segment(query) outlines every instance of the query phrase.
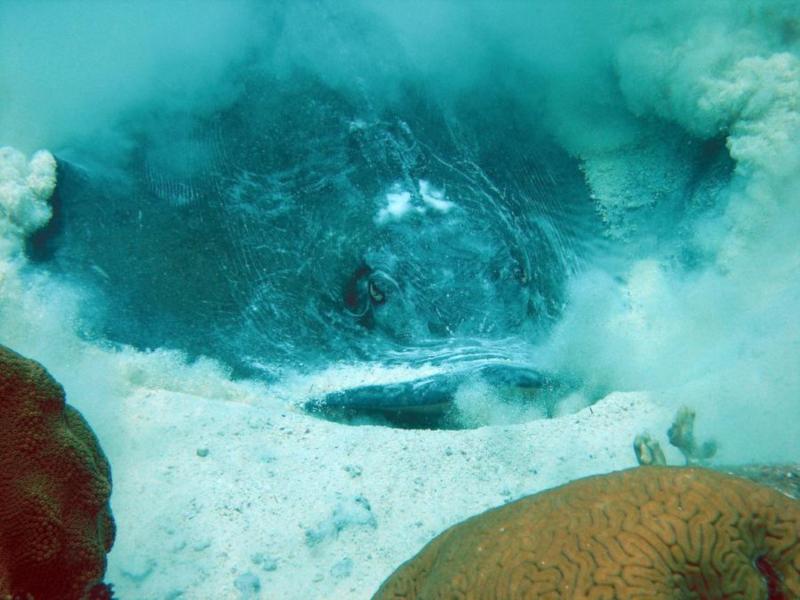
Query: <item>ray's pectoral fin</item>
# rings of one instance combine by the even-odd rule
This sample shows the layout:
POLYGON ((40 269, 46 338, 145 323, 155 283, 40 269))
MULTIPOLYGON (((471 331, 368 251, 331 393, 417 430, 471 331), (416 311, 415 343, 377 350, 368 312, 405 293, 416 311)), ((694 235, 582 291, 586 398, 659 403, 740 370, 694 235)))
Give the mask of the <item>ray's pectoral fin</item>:
POLYGON ((445 371, 439 374, 398 382, 357 386, 335 391, 309 400, 303 407, 311 413, 334 421, 349 422, 365 418, 377 418, 386 420, 395 425, 409 427, 438 427, 443 425, 454 405, 456 394, 461 386, 480 379, 496 389, 521 392, 508 395, 517 401, 524 398, 537 400, 537 392, 546 393, 556 385, 552 378, 532 369, 515 365, 491 364, 479 366, 468 366, 457 371, 445 371))

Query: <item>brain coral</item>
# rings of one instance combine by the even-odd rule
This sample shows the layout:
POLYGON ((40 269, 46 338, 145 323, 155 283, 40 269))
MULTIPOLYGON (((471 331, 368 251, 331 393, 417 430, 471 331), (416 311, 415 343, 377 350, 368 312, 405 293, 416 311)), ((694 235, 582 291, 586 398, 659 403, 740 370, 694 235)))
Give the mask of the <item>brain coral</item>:
POLYGON ((108 502, 111 489, 110 468, 93 433, 78 411, 65 404, 63 389, 42 366, 0 346, 0 598, 29 598, 49 600, 66 600, 83 598, 102 581, 106 564, 106 554, 112 546, 115 530, 108 502))
POLYGON ((736 477, 698 468, 643 467, 579 480, 486 512, 446 530, 394 573, 379 589, 374 599, 522 599, 595 599, 600 600, 779 599, 800 598, 800 504, 776 491, 736 477))

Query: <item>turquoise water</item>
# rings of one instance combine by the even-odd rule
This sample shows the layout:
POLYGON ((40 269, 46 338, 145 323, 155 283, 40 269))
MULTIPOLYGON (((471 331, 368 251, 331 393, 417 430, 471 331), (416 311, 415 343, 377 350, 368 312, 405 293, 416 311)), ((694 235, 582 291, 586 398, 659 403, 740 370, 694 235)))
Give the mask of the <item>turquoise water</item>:
MULTIPOLYGON (((143 391, 190 394, 218 401, 221 421, 230 402, 300 415, 315 427, 318 416, 351 424, 449 429, 497 427, 574 413, 616 392, 639 392, 669 413, 683 403, 697 409, 700 434, 718 439, 720 462, 797 461, 800 450, 791 424, 799 417, 800 374, 800 248, 795 237, 800 223, 800 10, 789 2, 642 3, 604 2, 272 2, 76 2, 5 2, 0 8, 0 166, 0 334, 4 343, 46 364, 92 420, 112 458, 140 441, 113 407, 143 391)), ((122 575, 134 598, 150 585, 122 575)), ((325 435, 351 436, 346 426, 325 435)))

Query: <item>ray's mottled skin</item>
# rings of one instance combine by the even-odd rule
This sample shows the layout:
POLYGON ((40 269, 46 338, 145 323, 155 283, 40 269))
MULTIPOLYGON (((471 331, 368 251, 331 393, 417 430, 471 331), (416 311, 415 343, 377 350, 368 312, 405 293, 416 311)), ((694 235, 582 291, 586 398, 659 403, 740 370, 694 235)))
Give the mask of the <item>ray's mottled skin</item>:
MULTIPOLYGON (((31 257, 56 273, 96 291, 97 313, 88 315, 89 333, 142 348, 167 347, 216 358, 232 366, 236 375, 267 377, 302 363, 305 368, 349 361, 389 362, 391 354, 403 351, 407 362, 421 364, 431 359, 430 347, 458 348, 465 340, 533 339, 548 329, 562 306, 563 284, 577 261, 575 245, 597 220, 577 162, 547 139, 542 131, 508 107, 498 112, 491 97, 474 97, 462 113, 431 103, 422 109, 413 94, 377 111, 368 98, 353 97, 304 72, 277 79, 259 72, 241 72, 241 91, 233 102, 213 111, 171 121, 168 113, 121 124, 122 134, 130 137, 130 152, 120 159, 92 155, 92 148, 76 148, 61 157, 54 223, 31 243, 31 257), (490 121, 515 122, 516 139, 474 120, 475 113, 490 121), (528 176, 546 170, 548 177, 528 176)), ((423 85, 415 94, 428 94, 423 85)))

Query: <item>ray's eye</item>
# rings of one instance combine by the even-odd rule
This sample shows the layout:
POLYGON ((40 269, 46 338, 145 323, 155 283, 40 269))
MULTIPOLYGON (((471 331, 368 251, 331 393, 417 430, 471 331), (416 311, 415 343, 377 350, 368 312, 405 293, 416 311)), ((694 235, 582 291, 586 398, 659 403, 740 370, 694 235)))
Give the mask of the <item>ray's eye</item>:
POLYGON ((368 289, 369 295, 373 302, 378 305, 382 304, 386 301, 386 297, 384 292, 379 288, 375 282, 370 280, 368 285, 368 289))

